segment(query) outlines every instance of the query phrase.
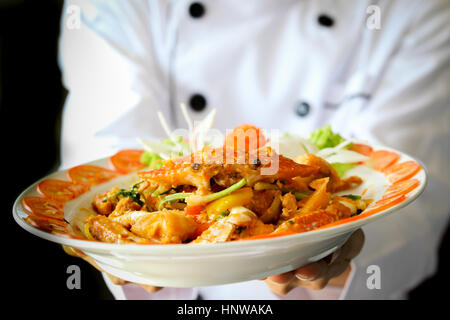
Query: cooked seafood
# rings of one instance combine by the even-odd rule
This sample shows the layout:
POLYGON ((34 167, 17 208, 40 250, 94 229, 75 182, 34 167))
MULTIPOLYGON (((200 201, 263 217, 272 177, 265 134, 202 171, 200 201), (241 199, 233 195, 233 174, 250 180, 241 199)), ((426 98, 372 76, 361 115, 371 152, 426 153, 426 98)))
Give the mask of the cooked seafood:
POLYGON ((99 241, 121 243, 213 243, 239 240, 255 236, 270 235, 309 231, 327 224, 359 213, 366 208, 368 201, 356 196, 337 196, 333 193, 351 188, 363 181, 356 176, 342 180, 332 166, 325 160, 313 154, 302 155, 295 161, 278 154, 268 146, 260 146, 258 142, 256 149, 250 149, 248 143, 243 150, 226 144, 220 148, 206 147, 187 156, 164 161, 159 169, 139 172, 138 175, 142 180, 126 190, 116 188, 95 197, 92 204, 98 215, 89 217, 85 221, 85 231, 88 237, 99 241))

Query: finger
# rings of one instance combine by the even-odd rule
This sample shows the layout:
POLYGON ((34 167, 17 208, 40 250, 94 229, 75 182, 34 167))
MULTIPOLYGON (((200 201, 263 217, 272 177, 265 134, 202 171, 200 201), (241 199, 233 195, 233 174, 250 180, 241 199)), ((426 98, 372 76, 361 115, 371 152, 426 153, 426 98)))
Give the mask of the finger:
POLYGON ((105 273, 109 279, 110 279, 113 284, 118 285, 123 285, 129 283, 129 282, 123 279, 117 277, 106 272, 105 273))
POLYGON ((289 272, 277 275, 267 277, 268 280, 276 283, 283 284, 290 282, 294 277, 294 272, 292 271, 289 272))
POLYGON ((275 293, 279 295, 284 295, 291 291, 292 289, 296 287, 294 283, 294 276, 290 281, 283 283, 276 282, 269 279, 272 277, 268 277, 265 281, 266 285, 275 293))
POLYGON ((66 254, 76 257, 82 257, 86 255, 81 251, 72 247, 64 245, 62 245, 63 250, 67 253, 66 254))
POLYGON ((135 283, 145 289, 147 292, 151 293, 155 293, 161 290, 163 287, 152 286, 150 285, 139 284, 135 283))
POLYGON ((349 262, 359 254, 364 244, 365 238, 363 231, 359 229, 352 234, 346 242, 340 249, 338 255, 333 263, 339 263, 343 261, 349 262))
POLYGON ((322 259, 316 262, 297 269, 295 273, 296 280, 292 282, 294 286, 301 286, 310 289, 316 290, 323 289, 327 284, 330 278, 329 271, 329 267, 326 261, 322 259))
POLYGON ((324 260, 320 260, 320 261, 315 262, 301 267, 297 269, 296 269, 294 273, 297 279, 304 281, 313 281, 320 277, 326 275, 328 266, 326 262, 324 260))
POLYGON ((365 239, 363 231, 359 229, 353 233, 344 245, 333 254, 333 261, 329 265, 329 275, 331 279, 340 275, 348 269, 350 262, 353 258, 357 256, 362 249, 365 239))
POLYGON ((362 229, 358 229, 351 235, 350 240, 352 240, 347 242, 352 242, 348 245, 347 258, 350 259, 350 260, 354 258, 359 254, 363 247, 365 241, 365 237, 364 233, 362 229))

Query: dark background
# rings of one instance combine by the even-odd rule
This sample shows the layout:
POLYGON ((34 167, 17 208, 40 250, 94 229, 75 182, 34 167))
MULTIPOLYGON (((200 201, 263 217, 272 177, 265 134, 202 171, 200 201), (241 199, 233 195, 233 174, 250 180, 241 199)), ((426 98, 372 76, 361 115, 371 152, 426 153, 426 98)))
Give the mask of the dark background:
MULTIPOLYGON (((2 192, 1 211, 4 216, 0 223, 6 223, 7 236, 3 236, 3 246, 7 253, 3 255, 3 265, 6 269, 2 276, 6 277, 10 298, 51 299, 113 299, 99 272, 80 259, 66 255, 60 245, 38 238, 20 228, 12 218, 12 206, 14 201, 23 190, 37 180, 57 169, 59 165, 59 138, 62 108, 67 92, 61 82, 61 75, 57 63, 57 44, 61 11, 63 2, 59 0, 38 1, 34 0, 0 0, 0 100, 2 141, 2 192), (74 263, 81 268, 82 290, 69 290, 66 286, 67 274, 65 269, 74 263)), ((410 299, 430 299, 443 298, 442 293, 448 283, 442 270, 449 269, 448 259, 444 259, 444 252, 449 253, 448 232, 440 249, 440 259, 439 272, 410 293, 410 299)))

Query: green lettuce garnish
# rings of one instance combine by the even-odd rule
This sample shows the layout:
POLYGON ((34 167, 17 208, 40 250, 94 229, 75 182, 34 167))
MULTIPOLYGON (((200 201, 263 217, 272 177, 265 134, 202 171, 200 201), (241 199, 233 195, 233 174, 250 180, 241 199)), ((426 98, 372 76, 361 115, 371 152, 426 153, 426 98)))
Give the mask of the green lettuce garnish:
POLYGON ((357 165, 354 163, 331 163, 330 165, 336 170, 340 178, 344 178, 343 177, 347 171, 355 167, 357 165))
POLYGON ((345 141, 343 137, 338 134, 333 132, 330 125, 329 124, 325 126, 325 127, 317 129, 318 130, 312 132, 309 140, 320 149, 327 148, 332 148, 345 141))
MULTIPOLYGON (((146 151, 141 155, 140 162, 142 163, 149 166, 155 162, 155 161, 162 160, 162 158, 157 154, 152 152, 146 151)), ((155 164, 154 169, 157 169, 161 167, 162 166, 162 162, 158 162, 160 163, 155 164)))

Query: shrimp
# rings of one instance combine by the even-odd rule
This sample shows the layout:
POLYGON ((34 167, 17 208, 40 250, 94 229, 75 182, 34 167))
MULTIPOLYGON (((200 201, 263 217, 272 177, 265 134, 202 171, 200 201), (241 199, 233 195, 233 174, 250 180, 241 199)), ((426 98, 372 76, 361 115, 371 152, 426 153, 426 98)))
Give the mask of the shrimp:
POLYGON ((276 180, 289 180, 295 177, 308 177, 318 172, 318 168, 311 166, 297 163, 290 159, 277 154, 269 147, 265 147, 255 150, 235 150, 224 147, 214 149, 206 147, 202 150, 185 157, 177 159, 165 161, 164 165, 159 169, 139 173, 140 177, 147 180, 172 187, 183 185, 191 185, 197 188, 197 194, 208 194, 211 190, 211 180, 221 187, 228 187, 242 179, 246 178, 248 186, 252 186, 259 181, 265 181, 272 182, 276 180), (276 168, 278 165, 278 170, 272 174, 264 174, 261 170, 271 168, 276 168))

